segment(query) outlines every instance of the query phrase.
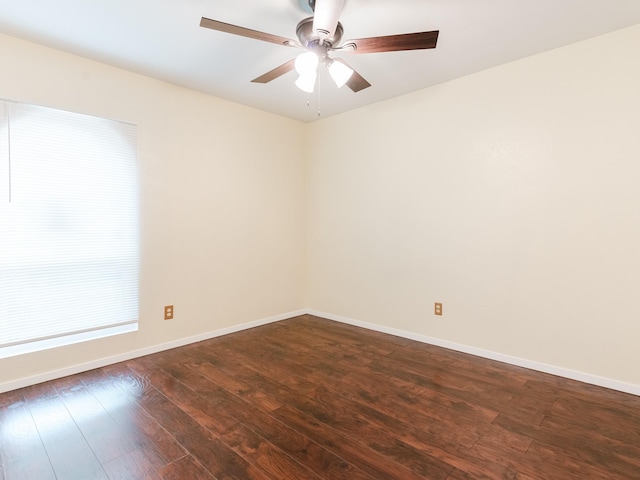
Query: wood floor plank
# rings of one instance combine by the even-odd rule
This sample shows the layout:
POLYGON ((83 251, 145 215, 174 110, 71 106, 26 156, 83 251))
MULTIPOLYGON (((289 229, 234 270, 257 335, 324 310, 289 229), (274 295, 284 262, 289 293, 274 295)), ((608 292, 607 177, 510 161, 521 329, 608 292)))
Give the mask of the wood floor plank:
MULTIPOLYGON (((218 376, 213 372, 211 368, 203 368, 203 365, 198 365, 198 367, 199 371, 205 375, 210 374, 207 376, 212 377, 213 377, 212 380, 215 381, 218 379, 218 376)), ((374 410, 371 410, 375 416, 379 417, 384 415, 374 411, 374 410)), ((445 465, 444 469, 446 470, 450 470, 445 465)), ((406 449, 410 449, 412 447, 406 446, 406 449)), ((435 475, 435 472, 431 474, 435 475)))
POLYGON ((17 390, 11 391, 1 394, 0 395, 0 408, 5 407, 12 407, 16 405, 23 404, 25 401, 24 393, 24 389, 17 390))
POLYGON ((256 466, 275 479, 290 480, 319 480, 319 477, 310 470, 306 468, 278 448, 268 440, 255 432, 243 424, 238 424, 231 430, 222 436, 222 440, 243 457, 256 466))
POLYGON ((246 365, 258 371, 266 371, 268 376, 275 378, 298 391, 312 391, 316 386, 336 381, 348 373, 347 369, 305 358, 303 362, 299 356, 291 356, 291 348, 275 347, 270 342, 256 341, 249 343, 242 343, 238 348, 234 349, 224 346, 217 346, 215 351, 210 351, 208 355, 225 356, 235 359, 238 363, 246 365))
POLYGON ((628 476, 620 477, 601 461, 597 453, 593 457, 592 450, 598 448, 597 444, 592 444, 589 438, 579 439, 579 445, 564 443, 568 438, 562 439, 562 432, 557 432, 553 435, 544 435, 536 425, 530 425, 504 417, 498 417, 494 423, 511 432, 516 432, 519 436, 532 438, 532 443, 525 454, 518 453, 503 443, 481 440, 471 449, 483 458, 516 469, 520 472, 542 478, 595 479, 634 478, 628 476), (574 456, 576 452, 580 458, 574 456))
POLYGON ((189 388, 170 374, 154 365, 150 367, 144 362, 136 361, 126 363, 133 371, 140 375, 144 375, 155 387, 159 391, 195 420, 214 434, 220 436, 232 429, 239 422, 233 416, 211 404, 208 400, 189 388))
POLYGON ((198 361, 189 364, 194 368, 198 368, 204 363, 208 363, 216 367, 230 367, 236 365, 243 369, 260 372, 268 378, 275 379, 281 384, 291 387, 295 387, 297 391, 312 392, 317 386, 316 372, 307 365, 301 364, 298 370, 293 370, 288 364, 282 363, 278 360, 279 356, 270 352, 266 353, 261 351, 253 352, 243 347, 234 349, 226 345, 216 343, 210 346, 201 346, 197 354, 198 361))
POLYGON ((164 467, 159 473, 159 478, 163 480, 215 480, 215 478, 200 464, 190 455, 188 455, 164 467))
POLYGON ((385 358, 371 364, 371 370, 418 385, 434 390, 444 392, 453 397, 475 403, 487 408, 498 409, 508 404, 512 399, 514 395, 511 391, 476 382, 462 376, 455 372, 439 373, 433 376, 428 371, 412 365, 403 366, 402 362, 399 362, 385 358))
POLYGON ((103 464, 109 461, 127 454, 137 449, 136 443, 129 435, 126 429, 119 426, 93 395, 81 384, 70 387, 57 388, 63 403, 98 459, 103 464))
POLYGON ((372 449, 360 442, 354 441, 353 437, 337 431, 307 414, 286 404, 274 413, 282 423, 290 425, 307 437, 324 446, 337 455, 361 469, 375 479, 402 480, 419 480, 425 477, 414 472, 406 466, 394 461, 391 456, 386 456, 372 449))
POLYGON ((30 411, 58 480, 107 480, 108 478, 98 459, 66 408, 61 398, 57 394, 52 387, 51 390, 38 399, 29 403, 30 411))
POLYGON ((545 445, 534 441, 525 456, 525 458, 519 466, 519 470, 527 472, 531 475, 544 475, 548 478, 585 479, 604 480, 626 480, 631 479, 638 475, 636 470, 631 476, 625 475, 622 476, 612 471, 606 465, 602 464, 581 461, 565 453, 557 448, 557 445, 545 445))
MULTIPOLYGON (((398 391, 399 396, 395 396, 387 390, 379 392, 369 389, 361 389, 356 375, 345 377, 335 384, 328 384, 322 387, 334 398, 343 398, 353 402, 353 406, 359 413, 367 415, 367 418, 374 416, 382 417, 387 424, 407 425, 403 430, 419 429, 419 436, 427 434, 437 437, 437 441, 431 443, 442 446, 448 442, 457 445, 472 446, 489 426, 488 422, 480 422, 462 415, 444 415, 442 409, 436 404, 432 404, 427 408, 416 408, 413 404, 406 402, 407 392, 398 391)), ((498 414, 494 413, 492 419, 498 414)))
POLYGON ((545 418, 552 419, 576 426, 590 432, 596 431, 610 439, 616 440, 633 445, 640 445, 640 428, 625 428, 625 426, 634 425, 638 417, 634 413, 622 408, 613 409, 608 405, 603 408, 584 401, 563 398, 561 395, 546 412, 545 418))
POLYGON ((144 452, 147 459, 157 470, 186 455, 186 450, 157 422, 130 396, 124 395, 117 383, 123 379, 120 374, 123 366, 115 366, 102 369, 80 377, 85 387, 101 404, 104 408, 118 424, 122 428, 128 433, 140 450, 144 452), (113 375, 109 375, 104 371, 111 371, 113 375))
POLYGON ((540 445, 554 445, 553 451, 564 456, 573 458, 587 465, 602 465, 611 460, 611 465, 606 468, 609 472, 627 475, 631 478, 640 471, 640 446, 606 438, 597 431, 574 428, 571 424, 564 422, 557 422, 547 418, 541 426, 532 425, 510 418, 499 416, 494 423, 506 429, 531 438, 540 445))
POLYGON ((195 420, 219 438, 239 455, 251 463, 259 467, 274 478, 297 480, 318 480, 317 476, 287 455, 270 442, 218 408, 201 396, 155 365, 151 365, 138 361, 127 362, 137 372, 145 375, 157 389, 195 420))
POLYGON ((144 450, 132 450, 103 464, 103 467, 110 480, 156 480, 160 478, 160 474, 156 469, 153 462, 144 450))
POLYGON ((8 401, 11 396, 7 395, 7 400, 0 409, 0 478, 22 480, 40 479, 45 480, 55 480, 55 475, 37 429, 27 405, 22 398, 8 401))
POLYGON ((0 480, 186 479, 193 480, 478 480, 628 480, 640 478, 640 397, 602 388, 307 315, 303 315, 0 395, 0 480))
POLYGON ((472 402, 467 402, 458 398, 452 397, 438 391, 427 389, 409 382, 405 382, 363 369, 354 368, 352 373, 343 378, 342 382, 354 387, 347 392, 365 401, 369 398, 379 404, 381 403, 403 415, 411 416, 414 412, 440 419, 449 418, 452 407, 456 409, 457 414, 454 420, 462 424, 471 423, 479 425, 488 424, 496 418, 499 412, 479 406, 472 402), (382 384, 388 384, 393 388, 387 388, 383 391, 378 387, 382 384))
POLYGON ((409 425, 398 422, 382 414, 371 409, 364 413, 355 405, 345 400, 335 398, 325 390, 318 389, 314 398, 298 401, 295 407, 313 417, 319 421, 345 434, 365 439, 365 444, 375 451, 394 458, 401 463, 405 464, 414 471, 433 479, 446 478, 453 468, 444 462, 430 455, 421 449, 423 442, 428 442, 427 438, 431 435, 433 440, 438 441, 432 432, 422 432, 409 425))
POLYGON ((322 472, 321 478, 325 478, 349 480, 373 480, 368 475, 323 447, 313 442, 289 426, 278 421, 268 413, 256 406, 252 405, 216 384, 208 378, 180 365, 173 365, 169 370, 171 374, 207 398, 209 402, 217 408, 231 414, 249 428, 268 440, 281 450, 310 470, 317 473, 322 472))
POLYGON ((156 420, 168 430, 173 432, 177 440, 210 472, 219 480, 232 479, 267 480, 269 477, 238 455, 225 443, 205 428, 200 425, 159 392, 154 390, 146 393, 140 400, 142 406, 153 415, 156 420))

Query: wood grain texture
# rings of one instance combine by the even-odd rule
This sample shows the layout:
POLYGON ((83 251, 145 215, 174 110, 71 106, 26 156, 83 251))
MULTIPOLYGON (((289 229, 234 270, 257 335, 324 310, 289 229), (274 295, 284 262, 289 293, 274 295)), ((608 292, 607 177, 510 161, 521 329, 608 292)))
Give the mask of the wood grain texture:
POLYGON ((349 65, 342 59, 335 59, 335 61, 342 63, 350 68, 354 71, 349 78, 346 83, 347 87, 356 93, 371 86, 371 84, 359 73, 349 65))
POLYGON ((267 83, 295 69, 295 58, 294 58, 256 78, 250 81, 256 83, 267 83))
POLYGON ((301 316, 0 395, 0 480, 34 479, 81 480, 165 479, 342 480, 596 479, 608 480, 640 478, 640 397, 597 387, 310 316, 301 316))
POLYGON ((200 26, 206 28, 235 35, 236 35, 286 46, 293 46, 297 43, 287 38, 234 25, 203 17, 201 19, 200 26))
POLYGON ((348 40, 345 44, 351 44, 355 45, 354 53, 371 53, 388 52, 410 50, 429 49, 436 48, 439 31, 422 32, 365 38, 348 40))

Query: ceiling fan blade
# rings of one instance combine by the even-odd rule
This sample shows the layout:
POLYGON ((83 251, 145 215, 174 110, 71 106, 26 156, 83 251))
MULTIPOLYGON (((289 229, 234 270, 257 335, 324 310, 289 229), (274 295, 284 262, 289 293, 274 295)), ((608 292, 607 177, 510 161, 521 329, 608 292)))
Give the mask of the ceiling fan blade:
POLYGON ((315 3, 313 21, 313 32, 319 35, 320 38, 330 38, 334 35, 339 19, 341 13, 345 4, 345 0, 316 0, 315 3))
POLYGON ((438 40, 439 31, 430 31, 426 32, 422 32, 384 36, 365 38, 346 41, 340 50, 351 47, 353 53, 372 53, 411 50, 428 49, 435 48, 438 40))
POLYGON ((297 42, 287 38, 258 31, 230 24, 202 17, 200 24, 200 26, 214 30, 232 34, 264 41, 286 46, 299 46, 297 42))
POLYGON ((256 83, 267 83, 287 73, 295 68, 295 58, 289 61, 260 76, 250 81, 256 83))
POLYGON ((354 92, 358 92, 362 90, 371 86, 372 85, 351 67, 347 62, 340 58, 334 58, 333 61, 341 63, 353 70, 352 74, 345 84, 354 92))
POLYGON ((358 73, 354 69, 354 72, 346 83, 347 86, 354 92, 358 92, 362 90, 371 86, 371 84, 358 73))

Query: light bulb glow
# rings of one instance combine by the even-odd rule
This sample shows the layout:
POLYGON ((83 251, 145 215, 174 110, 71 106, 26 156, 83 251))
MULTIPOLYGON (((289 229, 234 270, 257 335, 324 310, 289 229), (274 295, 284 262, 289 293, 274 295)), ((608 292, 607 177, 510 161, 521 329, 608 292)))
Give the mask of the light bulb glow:
POLYGON ((318 56, 314 53, 309 51, 298 55, 295 61, 295 68, 298 74, 302 76, 314 74, 315 75, 319 61, 318 56))
POLYGON ((330 74, 332 78, 338 87, 339 88, 343 86, 349 79, 353 73, 353 70, 345 64, 335 60, 331 62, 328 68, 330 74))
POLYGON ((313 92, 316 80, 316 73, 315 72, 308 74, 300 75, 298 79, 296 80, 295 85, 299 88, 305 92, 309 93, 313 92))

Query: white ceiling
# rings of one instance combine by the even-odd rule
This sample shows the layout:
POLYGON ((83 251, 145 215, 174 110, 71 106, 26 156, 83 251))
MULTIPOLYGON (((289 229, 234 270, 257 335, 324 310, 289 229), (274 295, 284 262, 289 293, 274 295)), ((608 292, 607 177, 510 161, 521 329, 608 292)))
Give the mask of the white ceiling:
POLYGON ((640 0, 347 0, 340 19, 344 27, 344 39, 434 30, 440 30, 437 49, 355 55, 333 53, 334 57, 344 56, 357 71, 373 85, 355 94, 346 87, 338 89, 327 76, 321 76, 319 88, 311 96, 302 92, 294 85, 296 74, 292 71, 267 84, 250 83, 252 79, 295 57, 300 52, 295 49, 206 29, 199 26, 200 18, 204 17, 294 39, 296 24, 311 13, 303 0, 3 0, 0 4, 0 32, 28 40, 197 90, 236 102, 304 121, 325 117, 450 80, 517 59, 640 23, 640 0))

